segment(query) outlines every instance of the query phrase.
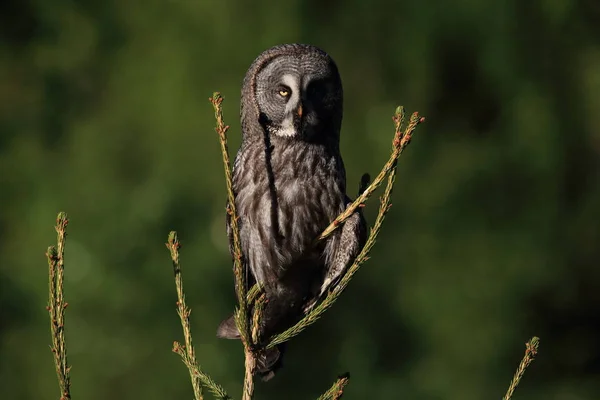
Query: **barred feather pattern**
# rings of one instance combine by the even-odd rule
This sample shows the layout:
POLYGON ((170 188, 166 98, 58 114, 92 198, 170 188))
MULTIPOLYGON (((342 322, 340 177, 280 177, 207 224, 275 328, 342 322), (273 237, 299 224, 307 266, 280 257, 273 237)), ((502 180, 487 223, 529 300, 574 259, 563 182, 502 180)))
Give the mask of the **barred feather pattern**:
MULTIPOLYGON (((242 89, 242 144, 235 159, 233 169, 233 183, 243 259, 249 285, 256 281, 264 288, 267 299, 263 310, 259 336, 266 339, 288 327, 300 317, 307 304, 314 303, 319 296, 338 280, 365 243, 366 224, 360 210, 347 220, 344 225, 324 241, 315 246, 315 239, 345 208, 350 201, 346 193, 346 174, 339 148, 339 135, 342 117, 342 93, 341 80, 334 62, 325 52, 312 46, 302 45, 282 45, 268 50, 257 58, 247 72, 242 89), (290 90, 302 92, 301 96, 289 98, 285 104, 273 94, 273 88, 281 82, 293 85, 290 90), (285 124, 285 135, 278 134, 285 124)), ((223 323, 219 330, 230 332, 234 325, 223 323)), ((228 215, 227 228, 231 243, 231 231, 228 215)))

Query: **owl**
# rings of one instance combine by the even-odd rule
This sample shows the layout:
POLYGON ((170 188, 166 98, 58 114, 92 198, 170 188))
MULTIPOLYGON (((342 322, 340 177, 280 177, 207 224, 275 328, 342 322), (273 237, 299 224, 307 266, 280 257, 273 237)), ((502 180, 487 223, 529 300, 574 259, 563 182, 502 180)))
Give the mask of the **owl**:
MULTIPOLYGON (((256 58, 245 75, 241 95, 242 142, 233 165, 233 187, 237 212, 243 263, 249 284, 258 283, 264 289, 266 300, 258 335, 265 340, 289 327, 334 286, 360 251, 366 239, 366 224, 361 211, 356 212, 330 237, 315 244, 315 239, 352 202, 346 193, 346 174, 340 151, 340 132, 342 120, 343 94, 341 79, 336 64, 326 52, 312 45, 286 44, 266 50, 256 58)), ((257 370, 265 377, 272 376, 272 372, 280 363, 281 347, 258 353, 257 370)), ((221 323, 216 336, 232 339, 240 337, 234 321, 232 316, 221 323)), ((227 227, 231 251, 232 235, 228 214, 227 227)))

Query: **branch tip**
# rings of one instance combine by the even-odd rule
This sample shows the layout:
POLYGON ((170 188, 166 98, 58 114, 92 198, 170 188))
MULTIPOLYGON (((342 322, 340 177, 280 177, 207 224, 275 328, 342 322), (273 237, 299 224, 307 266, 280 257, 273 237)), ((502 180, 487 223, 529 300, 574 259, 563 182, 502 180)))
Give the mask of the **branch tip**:
POLYGON ((380 205, 378 214, 367 239, 366 243, 335 287, 329 291, 322 301, 311 306, 304 317, 294 325, 286 330, 270 338, 270 342, 265 348, 270 348, 287 341, 296 336, 319 319, 325 311, 329 309, 345 289, 352 277, 364 262, 369 259, 369 254, 375 243, 385 217, 390 208, 391 202, 391 195, 395 181, 397 166, 397 161, 410 140, 410 136, 418 123, 418 113, 414 112, 403 136, 400 129, 404 118, 404 107, 398 107, 394 116, 395 130, 393 140, 392 152, 389 159, 372 183, 366 187, 353 203, 347 206, 346 210, 339 215, 321 234, 315 241, 315 243, 328 237, 346 221, 358 208, 363 207, 365 202, 383 182, 387 176, 388 180, 380 200, 380 205))
POLYGON ((322 395, 317 400, 339 400, 343 396, 343 392, 346 386, 349 382, 350 374, 346 373, 339 376, 332 386, 322 395))
POLYGON ((526 344, 526 350, 524 356, 519 365, 510 383, 508 390, 503 399, 504 400, 510 400, 515 390, 529 365, 531 364, 537 355, 540 340, 539 337, 533 336, 526 344))
POLYGON ((48 288, 48 304, 46 308, 49 312, 52 343, 50 347, 52 352, 61 395, 61 398, 70 399, 70 367, 67 360, 67 349, 65 337, 65 310, 69 304, 64 301, 64 255, 66 239, 66 230, 68 223, 67 213, 59 212, 56 218, 55 230, 57 234, 57 242, 56 246, 49 246, 46 253, 48 264, 49 285, 48 288))
POLYGON ((56 222, 59 227, 64 230, 68 224, 68 218, 67 213, 63 212, 59 212, 57 216, 56 222))
POLYGON ((58 259, 58 254, 57 250, 55 246, 49 246, 47 250, 46 255, 50 262, 51 261, 56 261, 57 257, 58 259))
POLYGON ((530 339, 530 341, 526 343, 526 351, 533 357, 537 356, 537 354, 539 347, 540 338, 535 336, 530 339))

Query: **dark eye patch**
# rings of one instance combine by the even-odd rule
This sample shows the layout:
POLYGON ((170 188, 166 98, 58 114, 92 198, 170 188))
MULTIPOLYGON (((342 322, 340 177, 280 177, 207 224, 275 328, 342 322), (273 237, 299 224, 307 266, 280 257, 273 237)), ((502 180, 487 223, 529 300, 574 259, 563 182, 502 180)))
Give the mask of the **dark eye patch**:
POLYGON ((334 90, 334 82, 330 79, 325 78, 321 79, 315 79, 309 83, 306 89, 306 94, 309 101, 317 108, 329 107, 335 95, 334 90))
POLYGON ((310 82, 306 90, 308 95, 312 99, 316 99, 324 96, 328 91, 330 83, 328 79, 317 79, 310 82))

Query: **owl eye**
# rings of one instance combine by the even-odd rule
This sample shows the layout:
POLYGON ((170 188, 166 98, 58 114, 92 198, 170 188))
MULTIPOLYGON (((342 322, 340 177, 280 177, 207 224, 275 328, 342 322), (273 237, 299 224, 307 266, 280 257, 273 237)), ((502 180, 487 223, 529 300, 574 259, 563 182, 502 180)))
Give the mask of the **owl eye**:
POLYGON ((288 98, 291 92, 291 90, 287 87, 283 86, 278 89, 278 93, 281 97, 286 98, 288 98))

